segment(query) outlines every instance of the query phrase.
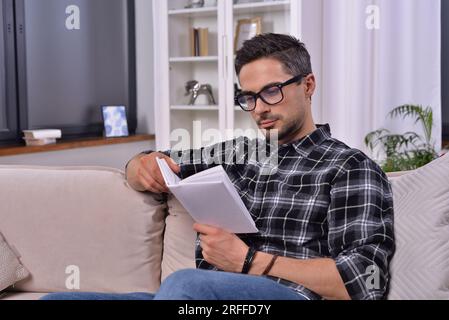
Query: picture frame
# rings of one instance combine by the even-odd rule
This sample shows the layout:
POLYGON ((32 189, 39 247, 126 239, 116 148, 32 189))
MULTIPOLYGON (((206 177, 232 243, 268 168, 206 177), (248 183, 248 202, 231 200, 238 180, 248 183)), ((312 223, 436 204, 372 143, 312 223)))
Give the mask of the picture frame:
POLYGON ((125 106, 102 106, 101 108, 104 126, 104 135, 106 138, 123 137, 128 137, 129 133, 127 117, 126 108, 125 106))
POLYGON ((242 47, 244 42, 262 33, 262 17, 254 17, 256 18, 238 20, 236 28, 234 43, 235 53, 242 47))

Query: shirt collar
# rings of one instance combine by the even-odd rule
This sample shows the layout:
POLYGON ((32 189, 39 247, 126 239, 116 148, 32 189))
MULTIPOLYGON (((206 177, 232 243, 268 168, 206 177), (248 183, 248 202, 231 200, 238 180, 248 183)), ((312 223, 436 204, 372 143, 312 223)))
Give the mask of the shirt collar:
POLYGON ((307 156, 312 150, 315 146, 319 145, 327 139, 331 138, 331 132, 329 124, 325 124, 321 125, 316 125, 317 129, 308 135, 304 137, 297 141, 286 144, 279 146, 282 148, 292 148, 296 150, 301 156, 307 156))

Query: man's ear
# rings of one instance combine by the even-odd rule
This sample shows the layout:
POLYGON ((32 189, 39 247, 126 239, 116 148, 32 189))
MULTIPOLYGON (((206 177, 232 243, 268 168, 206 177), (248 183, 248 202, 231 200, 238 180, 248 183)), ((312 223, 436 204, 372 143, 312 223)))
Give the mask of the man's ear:
POLYGON ((304 80, 305 86, 305 95, 307 99, 311 99, 315 91, 316 87, 316 82, 314 74, 309 74, 304 80))

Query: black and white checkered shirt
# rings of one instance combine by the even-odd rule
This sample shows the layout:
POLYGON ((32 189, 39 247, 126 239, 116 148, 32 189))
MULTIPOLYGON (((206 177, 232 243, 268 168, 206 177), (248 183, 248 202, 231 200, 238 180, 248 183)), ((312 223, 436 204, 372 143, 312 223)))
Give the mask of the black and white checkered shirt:
MULTIPOLYGON (((278 167, 274 174, 261 174, 261 165, 256 161, 238 162, 236 156, 230 157, 235 161, 229 161, 229 154, 246 154, 247 158, 251 141, 245 138, 241 138, 222 144, 220 154, 216 153, 217 145, 201 149, 215 159, 225 160, 223 166, 253 218, 260 233, 255 234, 239 235, 244 242, 266 253, 300 259, 308 259, 328 257, 333 259, 350 295, 354 299, 381 299, 385 297, 389 280, 389 262, 394 252, 393 218, 393 201, 391 187, 386 176, 379 166, 360 151, 349 147, 343 143, 331 137, 329 125, 320 125, 317 130, 299 141, 278 146, 278 167)), ((203 161, 194 161, 184 151, 181 163, 181 179, 217 165, 218 161, 208 164, 203 161)), ((270 278, 294 290, 308 299, 322 299, 319 295, 301 285, 282 279, 270 278)), ((218 270, 203 259, 200 247, 197 243, 196 254, 197 268, 218 270)), ((188 154, 193 155, 192 149, 188 154)))

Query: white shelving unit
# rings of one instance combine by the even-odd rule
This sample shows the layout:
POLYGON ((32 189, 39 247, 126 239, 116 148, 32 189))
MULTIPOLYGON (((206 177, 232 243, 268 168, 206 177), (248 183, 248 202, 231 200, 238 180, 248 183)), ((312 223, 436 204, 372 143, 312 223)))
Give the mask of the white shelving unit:
POLYGON ((205 57, 173 57, 169 59, 169 62, 173 63, 178 62, 218 62, 219 57, 217 56, 207 56, 205 57))
POLYGON ((218 141, 210 140, 210 134, 205 134, 206 138, 201 139, 203 133, 210 129, 221 132, 221 139, 231 138, 234 130, 239 129, 244 131, 251 128, 257 129, 249 113, 244 112, 234 105, 234 84, 238 82, 234 69, 234 36, 238 20, 258 17, 262 17, 262 33, 270 32, 290 34, 299 37, 301 33, 301 0, 290 0, 254 1, 236 4, 229 0, 217 0, 217 6, 192 9, 184 9, 189 0, 153 0, 154 27, 155 87, 155 112, 156 144, 157 150, 165 150, 179 144, 179 135, 180 131, 191 134, 190 147, 197 148, 218 141), (217 105, 211 105, 202 95, 194 106, 187 105, 189 97, 185 95, 185 83, 191 80, 196 80, 203 84, 211 84, 217 105), (190 28, 209 28, 209 57, 192 57, 190 45, 190 28))

